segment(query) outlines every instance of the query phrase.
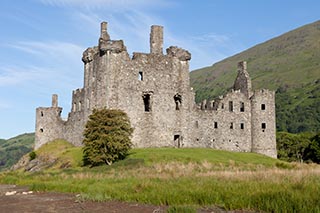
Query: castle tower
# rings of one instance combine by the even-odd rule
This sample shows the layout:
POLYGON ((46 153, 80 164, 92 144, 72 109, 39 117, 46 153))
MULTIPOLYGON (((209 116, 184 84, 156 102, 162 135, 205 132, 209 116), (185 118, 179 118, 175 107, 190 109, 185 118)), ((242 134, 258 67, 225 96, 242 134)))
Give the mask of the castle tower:
POLYGON ((247 71, 247 65, 246 61, 242 61, 238 63, 238 74, 234 84, 233 90, 240 90, 240 92, 244 93, 248 98, 251 97, 252 93, 251 88, 252 90, 251 78, 250 80, 249 74, 247 71))
POLYGON ((277 159, 276 141, 276 137, 275 114, 275 95, 274 91, 264 90, 254 91, 254 92, 251 98, 251 115, 252 123, 251 127, 252 137, 252 152, 263 154, 277 159))

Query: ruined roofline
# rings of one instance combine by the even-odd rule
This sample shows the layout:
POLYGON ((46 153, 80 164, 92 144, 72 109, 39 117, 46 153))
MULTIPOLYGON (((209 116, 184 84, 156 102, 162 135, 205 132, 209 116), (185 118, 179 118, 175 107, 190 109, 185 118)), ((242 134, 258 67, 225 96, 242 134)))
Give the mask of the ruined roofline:
MULTIPOLYGON (((86 64, 92 61, 94 55, 98 54, 102 55, 108 52, 116 53, 120 53, 128 50, 125 45, 123 40, 112 40, 109 35, 107 30, 108 22, 102 22, 101 24, 100 35, 98 43, 98 46, 90 47, 86 49, 83 53, 82 61, 86 64)), ((163 26, 156 25, 152 25, 150 33, 150 52, 148 53, 133 52, 132 60, 140 57, 144 55, 151 55, 149 54, 158 55, 163 55, 163 26)), ((166 49, 166 55, 169 56, 178 58, 181 61, 187 61, 191 60, 191 54, 187 50, 180 48, 176 46, 171 46, 166 49)))

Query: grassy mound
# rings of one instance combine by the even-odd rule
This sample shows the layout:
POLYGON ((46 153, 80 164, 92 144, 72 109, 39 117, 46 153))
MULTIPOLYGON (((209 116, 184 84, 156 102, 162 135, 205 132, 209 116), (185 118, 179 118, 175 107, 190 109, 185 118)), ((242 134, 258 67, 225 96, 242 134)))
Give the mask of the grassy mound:
POLYGON ((80 194, 82 198, 96 201, 115 200, 127 201, 169 206, 173 209, 195 209, 201 206, 210 207, 214 206, 230 210, 236 209, 277 212, 305 212, 320 211, 320 204, 318 200, 320 193, 320 167, 315 165, 290 164, 261 155, 250 153, 237 153, 198 148, 192 149, 157 148, 143 149, 133 149, 127 159, 117 162, 110 166, 103 166, 91 168, 81 167, 81 148, 70 145, 62 141, 58 141, 47 145, 37 151, 37 156, 55 155, 59 161, 46 169, 38 172, 14 172, 0 173, 0 183, 28 185, 34 190, 68 192, 80 194), (59 169, 62 163, 69 162, 69 168, 59 169))

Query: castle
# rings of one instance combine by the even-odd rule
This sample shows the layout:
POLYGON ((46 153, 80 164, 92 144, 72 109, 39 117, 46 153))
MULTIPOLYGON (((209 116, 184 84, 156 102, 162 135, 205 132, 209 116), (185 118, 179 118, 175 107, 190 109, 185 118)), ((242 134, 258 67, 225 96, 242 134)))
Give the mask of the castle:
POLYGON ((121 109, 127 113, 134 129, 132 140, 134 147, 203 147, 240 152, 257 152, 275 158, 277 157, 275 132, 275 96, 273 91, 264 90, 252 91, 251 80, 247 71, 246 62, 238 62, 238 75, 235 81, 233 89, 227 94, 212 101, 203 101, 200 106, 196 105, 194 98, 195 94, 190 87, 189 74, 189 61, 192 55, 186 50, 173 46, 166 49, 166 54, 163 54, 163 26, 152 26, 150 36, 150 53, 135 53, 130 57, 122 40, 111 40, 107 30, 107 23, 102 21, 100 38, 97 46, 86 49, 83 54, 82 60, 84 64, 84 88, 74 90, 72 94, 72 109, 66 121, 61 118, 62 108, 58 106, 58 95, 52 95, 52 107, 40 107, 36 109, 35 149, 54 139, 64 139, 77 146, 82 146, 84 128, 89 116, 94 108, 104 108, 121 109))

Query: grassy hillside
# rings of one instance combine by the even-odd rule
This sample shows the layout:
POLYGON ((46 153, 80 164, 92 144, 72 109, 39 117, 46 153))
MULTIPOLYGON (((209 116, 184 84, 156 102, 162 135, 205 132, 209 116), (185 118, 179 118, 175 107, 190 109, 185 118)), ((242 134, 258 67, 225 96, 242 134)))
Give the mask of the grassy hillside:
POLYGON ((319 166, 315 165, 291 164, 261 155, 252 153, 237 153, 198 148, 182 149, 169 148, 149 149, 133 149, 127 159, 117 162, 110 166, 102 166, 93 168, 81 167, 81 147, 75 147, 63 141, 56 141, 42 147, 36 151, 37 157, 33 160, 46 159, 50 166, 40 171, 34 172, 13 171, 0 174, 0 183, 25 185, 32 186, 31 190, 67 192, 82 194, 78 199, 87 199, 97 201, 116 200, 145 203, 160 205, 167 205, 172 209, 191 212, 200 207, 209 208, 214 206, 224 209, 238 209, 273 212, 301 212, 320 211, 320 206, 318 199, 320 195, 319 166))
POLYGON ((231 88, 237 74, 237 64, 239 61, 246 60, 248 64, 248 71, 252 79, 253 89, 265 88, 277 91, 276 96, 277 129, 280 131, 299 132, 304 131, 320 131, 320 45, 319 41, 320 37, 320 21, 317 22, 304 26, 263 43, 208 67, 191 72, 191 84, 196 92, 196 101, 200 101, 203 99, 211 99, 224 93, 231 88))
POLYGON ((7 140, 1 139, 0 140, 0 171, 9 168, 17 162, 24 155, 32 150, 34 142, 34 133, 26 133, 7 140))

